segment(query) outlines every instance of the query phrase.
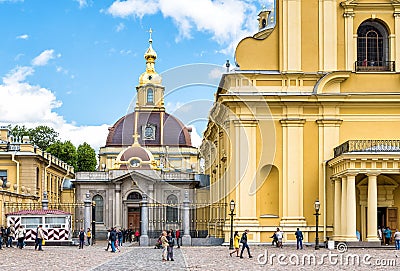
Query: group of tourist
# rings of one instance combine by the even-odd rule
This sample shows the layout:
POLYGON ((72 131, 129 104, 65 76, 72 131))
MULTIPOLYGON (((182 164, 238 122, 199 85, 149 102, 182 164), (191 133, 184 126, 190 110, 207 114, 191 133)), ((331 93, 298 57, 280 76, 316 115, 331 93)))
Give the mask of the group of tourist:
POLYGON ((381 244, 385 244, 387 247, 391 242, 393 237, 395 244, 396 250, 400 250, 400 233, 398 229, 396 229, 394 235, 392 231, 389 227, 383 228, 385 227, 378 227, 378 237, 381 241, 381 244))
POLYGON ((247 228, 242 234, 241 237, 238 232, 239 231, 235 231, 234 238, 233 243, 234 241, 234 251, 230 252, 230 254, 231 258, 233 254, 236 253, 236 256, 241 258, 243 258, 243 255, 244 249, 247 249, 247 251, 249 258, 252 258, 250 251, 250 249, 248 243, 247 235, 249 231, 247 228), (242 247, 240 255, 240 257, 239 254, 240 242, 242 245, 242 247))
MULTIPOLYGON (((6 227, 0 227, 0 249, 2 249, 4 244, 7 248, 12 248, 13 246, 13 241, 17 239, 16 247, 22 249, 26 246, 25 240, 26 238, 26 230, 23 225, 18 226, 16 230, 14 224, 10 224, 10 226, 6 227)), ((42 228, 42 225, 39 225, 34 233, 36 235, 35 238, 35 250, 43 251, 42 246, 45 239, 45 235, 42 228)))
POLYGON ((178 247, 179 249, 180 245, 179 242, 180 236, 180 232, 178 228, 175 233, 173 229, 170 229, 168 232, 164 230, 161 235, 158 242, 161 243, 161 246, 163 250, 162 253, 162 261, 174 261, 173 254, 173 248, 177 242, 178 247))

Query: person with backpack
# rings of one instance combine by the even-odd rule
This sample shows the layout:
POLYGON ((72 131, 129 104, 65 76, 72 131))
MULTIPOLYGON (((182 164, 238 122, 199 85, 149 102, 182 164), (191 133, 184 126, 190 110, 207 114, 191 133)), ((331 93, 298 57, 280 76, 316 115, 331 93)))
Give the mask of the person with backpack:
POLYGON ((83 228, 81 228, 78 234, 79 240, 79 249, 83 249, 84 245, 84 242, 86 234, 85 233, 83 228))
POLYGON ((240 243, 242 243, 242 249, 240 254, 240 258, 243 258, 243 253, 245 248, 246 248, 249 256, 249 258, 253 258, 252 257, 250 253, 250 249, 248 245, 247 235, 249 231, 247 228, 243 233, 241 238, 240 243))
POLYGON ((299 249, 303 249, 303 242, 302 244, 303 236, 302 231, 298 230, 300 229, 298 227, 296 233, 295 231, 295 235, 297 242, 297 250, 299 249))

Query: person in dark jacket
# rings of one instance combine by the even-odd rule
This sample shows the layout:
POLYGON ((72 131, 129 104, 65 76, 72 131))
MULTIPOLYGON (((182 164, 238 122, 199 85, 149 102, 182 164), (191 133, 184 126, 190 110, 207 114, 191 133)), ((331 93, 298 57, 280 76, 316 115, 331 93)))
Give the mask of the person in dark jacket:
POLYGON ((243 258, 243 253, 245 248, 247 248, 247 253, 248 251, 249 258, 253 258, 252 257, 250 253, 250 249, 248 245, 247 237, 247 233, 250 231, 247 229, 243 232, 240 242, 243 244, 242 249, 240 254, 240 258, 243 258))
POLYGON ((296 238, 297 242, 297 249, 303 249, 303 244, 302 242, 303 238, 303 234, 299 229, 298 227, 297 230, 295 233, 296 238))
POLYGON ((117 233, 115 228, 112 228, 111 232, 110 233, 111 248, 112 250, 111 252, 115 253, 116 251, 115 243, 117 239, 117 233))
POLYGON ((83 249, 84 246, 85 234, 86 236, 85 232, 83 228, 81 228, 78 234, 79 240, 79 249, 83 249))
POLYGON ((170 231, 167 236, 168 244, 168 246, 167 251, 168 249, 167 256, 167 261, 172 260, 170 261, 174 261, 173 256, 173 248, 175 243, 175 239, 172 235, 172 231, 170 231))

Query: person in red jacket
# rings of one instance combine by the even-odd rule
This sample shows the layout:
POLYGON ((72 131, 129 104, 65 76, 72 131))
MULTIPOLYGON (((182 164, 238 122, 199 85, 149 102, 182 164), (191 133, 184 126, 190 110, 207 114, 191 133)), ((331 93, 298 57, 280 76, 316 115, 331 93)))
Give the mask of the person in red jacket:
POLYGON ((138 230, 136 230, 134 234, 135 236, 136 242, 140 242, 139 241, 140 234, 138 230))
POLYGON ((175 235, 177 243, 177 247, 180 248, 180 236, 181 238, 180 234, 180 230, 178 229, 176 229, 175 235))

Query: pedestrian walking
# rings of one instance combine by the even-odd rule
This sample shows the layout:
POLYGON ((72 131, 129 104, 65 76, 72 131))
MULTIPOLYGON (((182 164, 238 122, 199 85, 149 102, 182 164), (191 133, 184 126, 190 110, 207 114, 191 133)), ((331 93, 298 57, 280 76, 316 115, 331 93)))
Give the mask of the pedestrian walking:
POLYGON ((39 225, 37 232, 38 245, 38 249, 39 251, 43 251, 42 247, 43 243, 43 242, 45 239, 44 230, 43 232, 42 225, 39 225))
POLYGON ((380 239, 381 245, 383 244, 383 235, 381 226, 378 226, 377 234, 379 239, 380 239))
POLYGON ((78 234, 79 240, 79 249, 83 249, 84 245, 85 237, 86 236, 85 232, 83 228, 81 228, 78 234))
POLYGON ((176 229, 175 235, 177 243, 177 248, 180 248, 180 236, 181 238, 180 234, 180 230, 178 229, 176 229))
POLYGON ((111 229, 111 228, 107 230, 107 249, 106 247, 105 251, 108 251, 109 247, 110 249, 111 243, 110 237, 111 229))
POLYGON ((22 225, 20 225, 16 231, 15 236, 17 239, 17 248, 18 248, 22 249, 24 246, 24 240, 26 235, 26 231, 22 225))
POLYGON ((299 228, 297 228, 297 232, 296 230, 295 234, 297 242, 297 249, 303 249, 303 235, 302 230, 301 232, 299 228))
POLYGON ((117 232, 118 246, 122 246, 123 242, 123 235, 121 230, 119 229, 118 228, 117 232))
POLYGON ((138 230, 136 230, 134 234, 135 236, 135 241, 138 242, 139 242, 139 240, 140 234, 138 230))
POLYGON ((1 226, 0 229, 0 250, 2 250, 3 242, 3 237, 5 233, 3 226, 1 226))
POLYGON ((110 252, 114 253, 116 252, 115 243, 117 239, 117 235, 116 230, 115 228, 111 228, 110 236, 111 246, 112 251, 110 252))
POLYGON ((167 233, 168 232, 164 231, 163 230, 161 239, 163 251, 162 252, 162 260, 163 262, 167 261, 168 246, 169 246, 167 237, 167 233))
POLYGON ((283 234, 284 234, 282 230, 281 232, 279 228, 277 228, 276 234, 278 241, 278 245, 276 245, 280 248, 283 248, 283 234))
POLYGON ((168 243, 167 262, 168 260, 173 261, 174 261, 173 256, 173 248, 175 244, 175 239, 173 235, 172 234, 173 231, 172 230, 168 233, 167 237, 168 243))
POLYGON ((388 226, 384 231, 385 241, 386 246, 390 244, 391 236, 392 236, 392 232, 388 226))
POLYGON ((247 228, 243 233, 241 238, 240 241, 242 244, 242 249, 240 254, 240 258, 243 258, 243 252, 246 247, 249 257, 249 258, 253 258, 252 257, 250 253, 250 249, 248 245, 247 235, 249 231, 247 228))
POLYGON ((397 228, 394 234, 394 236, 395 242, 396 250, 400 250, 400 233, 398 229, 397 228))
POLYGON ((270 245, 275 246, 273 245, 278 246, 278 239, 276 235, 276 232, 274 232, 272 236, 269 238, 272 238, 272 244, 270 245))
POLYGON ((3 245, 6 245, 8 240, 7 239, 7 238, 6 229, 7 231, 6 227, 2 227, 2 240, 1 238, 0 243, 1 241, 3 245))
POLYGON ((13 247, 12 244, 13 241, 15 237, 15 228, 13 224, 9 224, 11 225, 7 228, 7 237, 8 239, 6 247, 13 247))
POLYGON ((234 255, 235 251, 237 255, 235 256, 239 257, 239 253, 240 243, 239 245, 240 239, 241 239, 239 233, 238 235, 238 231, 235 231, 234 236, 234 251, 230 252, 230 256, 231 258, 233 253, 234 255))
POLYGON ((92 235, 91 230, 89 227, 87 230, 87 235, 86 233, 87 237, 87 245, 90 246, 91 244, 91 239, 92 235))

